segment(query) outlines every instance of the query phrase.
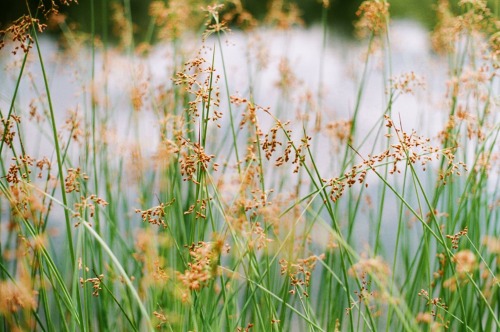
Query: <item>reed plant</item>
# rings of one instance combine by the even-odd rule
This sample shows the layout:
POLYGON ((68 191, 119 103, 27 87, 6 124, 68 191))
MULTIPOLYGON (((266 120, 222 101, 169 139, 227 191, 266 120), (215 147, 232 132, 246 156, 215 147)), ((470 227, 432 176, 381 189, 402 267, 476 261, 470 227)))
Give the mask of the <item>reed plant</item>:
POLYGON ((366 0, 359 6, 355 27, 363 53, 357 66, 356 95, 346 118, 329 111, 324 92, 330 78, 326 76, 329 1, 323 1, 322 43, 317 56, 318 83, 305 85, 285 52, 279 61, 270 61, 266 41, 258 38, 264 28, 290 35, 302 23, 298 9, 289 1, 271 1, 266 18, 256 20, 239 0, 230 0, 214 4, 199 0, 152 2, 146 40, 135 40, 131 1, 88 1, 77 4, 61 1, 28 13, 2 32, 2 76, 13 84, 2 90, 0 100, 0 217, 0 331, 94 331, 98 330, 239 331, 491 331, 500 330, 499 259, 500 255, 499 86, 500 44, 498 6, 491 8, 482 0, 460 0, 460 11, 453 11, 445 0, 435 5, 439 22, 430 36, 434 53, 448 68, 439 106, 432 110, 434 125, 443 125, 437 133, 404 121, 399 101, 424 89, 424 78, 414 72, 394 74, 389 1, 366 0), (54 25, 62 32, 57 61, 79 89, 73 97, 58 91, 58 76, 51 72, 42 32, 54 25), (231 43, 231 28, 248 40, 245 77, 234 74, 228 63, 227 43, 231 43), (57 9, 63 5, 90 6, 91 34, 80 33, 57 9), (269 106, 258 100, 262 68, 276 65, 277 80, 268 94, 276 97, 269 106), (384 79, 377 86, 384 100, 382 109, 366 108, 369 77, 375 71, 384 79), (164 68, 151 68, 145 61, 160 45, 169 60, 164 68), (117 30, 95 35, 97 16, 117 30), (243 79, 248 89, 237 92, 235 83, 243 79), (372 124, 366 125, 363 112, 371 112, 372 124))

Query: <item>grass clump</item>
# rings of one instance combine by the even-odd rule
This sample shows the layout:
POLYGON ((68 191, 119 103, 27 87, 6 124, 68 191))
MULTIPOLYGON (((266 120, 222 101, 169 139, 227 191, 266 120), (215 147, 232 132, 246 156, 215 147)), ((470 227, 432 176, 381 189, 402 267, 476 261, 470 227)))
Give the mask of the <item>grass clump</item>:
MULTIPOLYGON (((47 26, 38 17, 56 17, 57 5, 26 15, 2 33, 3 71, 13 85, 1 93, 0 192, 0 330, 92 330, 281 331, 440 330, 487 331, 499 329, 499 178, 498 20, 484 1, 460 1, 461 13, 453 13, 445 0, 437 6, 439 22, 429 39, 442 66, 447 65, 438 104, 422 125, 407 121, 403 111, 412 95, 420 96, 430 79, 410 71, 393 75, 398 59, 391 40, 390 2, 368 0, 360 6, 356 26, 360 40, 353 48, 364 51, 355 69, 355 95, 344 113, 331 111, 326 90, 332 77, 326 77, 328 32, 326 20, 329 2, 323 1, 323 37, 315 69, 320 73, 316 83, 304 83, 286 48, 282 56, 274 60, 262 35, 266 32, 238 0, 204 5, 196 13, 182 1, 152 2, 147 41, 135 42, 129 1, 110 6, 120 37, 116 47, 106 44, 107 36, 83 35, 62 20, 57 21, 64 33, 65 52, 55 52, 77 94, 69 98, 60 88, 41 33, 47 26), (244 58, 238 60, 246 75, 231 67, 231 41, 235 34, 248 42, 244 58), (373 88, 382 96, 381 108, 371 105, 373 88), (275 75, 271 84, 261 74, 274 65, 275 75), (164 66, 146 61, 158 55, 169 60, 164 66), (240 30, 232 36, 227 22, 237 22, 240 30), (161 47, 148 42, 159 38, 161 47), (375 85, 370 75, 382 78, 375 85)), ((296 6, 273 0, 265 26, 288 38, 301 22, 296 6)))

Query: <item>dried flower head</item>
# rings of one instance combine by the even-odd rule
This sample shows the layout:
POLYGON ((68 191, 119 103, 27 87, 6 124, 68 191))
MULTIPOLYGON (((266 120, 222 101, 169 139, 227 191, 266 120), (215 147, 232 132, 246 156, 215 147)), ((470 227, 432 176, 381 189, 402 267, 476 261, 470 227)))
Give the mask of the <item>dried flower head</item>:
POLYGON ((359 19, 355 24, 356 33, 360 38, 364 38, 371 35, 379 35, 383 34, 386 30, 389 19, 389 3, 383 0, 367 0, 362 3, 356 13, 359 19))
POLYGON ((236 330, 238 332, 250 332, 250 331, 254 326, 254 324, 252 323, 248 323, 246 327, 237 327, 236 330))
POLYGON ((31 48, 34 41, 31 30, 34 29, 41 33, 46 29, 47 25, 41 23, 39 19, 32 17, 28 15, 23 15, 12 23, 11 25, 4 30, 0 30, 0 49, 5 46, 4 38, 7 35, 11 41, 15 43, 14 50, 11 52, 15 55, 20 49, 25 53, 28 53, 31 48))
POLYGON ((214 34, 218 34, 222 32, 226 33, 230 31, 225 20, 220 20, 219 16, 219 12, 224 8, 224 4, 215 4, 211 6, 210 5, 202 9, 207 13, 206 15, 207 19, 205 24, 206 28, 205 32, 203 34, 203 40, 207 39, 210 35, 214 34))
POLYGON ((457 273, 462 275, 467 273, 471 273, 477 266, 477 261, 476 257, 472 251, 465 249, 467 250, 462 250, 458 252, 453 256, 453 260, 456 264, 456 271, 457 273))
POLYGON ((296 294, 298 288, 302 290, 302 295, 308 297, 309 295, 307 289, 309 286, 311 281, 312 273, 318 261, 324 259, 325 255, 323 254, 319 256, 314 255, 303 259, 297 259, 296 263, 292 263, 283 258, 279 260, 281 274, 283 275, 286 274, 290 279, 290 284, 292 287, 291 294, 296 294))
POLYGON ((166 2, 164 1, 156 0, 151 2, 149 9, 149 13, 157 27, 157 37, 161 40, 177 40, 185 33, 193 29, 197 29, 203 24, 204 17, 199 8, 199 0, 171 1, 166 2))
POLYGON ((237 25, 239 29, 247 30, 251 30, 257 27, 258 25, 257 19, 247 10, 244 7, 242 0, 228 0, 222 17, 223 21, 229 22, 233 22, 237 25))
POLYGON ((12 148, 14 139, 16 132, 14 131, 14 127, 16 123, 20 123, 21 122, 20 117, 19 117, 12 115, 10 117, 6 119, 2 117, 1 119, 0 136, 2 146, 5 143, 8 147, 12 148))
POLYGON ((341 144, 352 141, 351 132, 352 125, 352 121, 348 120, 337 120, 339 121, 330 122, 326 124, 325 128, 328 136, 332 138, 332 142, 337 150, 340 148, 341 144))
POLYGON ((160 203, 160 205, 151 208, 146 210, 135 209, 135 213, 140 213, 142 218, 143 222, 147 222, 151 224, 161 226, 165 228, 167 227, 164 218, 166 214, 165 209, 170 206, 175 202, 175 198, 169 202, 165 203, 160 203))
POLYGON ((11 315, 21 309, 26 310, 36 310, 37 306, 37 292, 32 289, 23 283, 17 284, 11 281, 0 281, 0 294, 3 294, 0 298, 0 313, 7 316, 11 315))
POLYGON ((457 20, 452 13, 450 8, 450 4, 448 0, 440 0, 436 8, 437 23, 431 36, 432 47, 436 52, 441 53, 445 53, 452 52, 455 48, 455 44, 458 39, 459 29, 457 20))
POLYGON ((444 185, 447 180, 453 174, 461 175, 461 170, 467 170, 466 164, 462 162, 454 163, 455 156, 452 149, 446 149, 444 150, 430 144, 430 139, 419 135, 414 130, 408 133, 397 127, 389 116, 385 115, 386 127, 395 129, 395 135, 391 134, 385 136, 389 138, 396 136, 397 142, 390 145, 390 149, 375 155, 370 155, 359 164, 354 165, 351 170, 344 173, 343 176, 329 179, 321 179, 330 189, 330 198, 334 203, 340 198, 347 187, 351 187, 357 183, 364 183, 369 170, 375 171, 375 167, 384 161, 390 161, 393 168, 389 170, 389 174, 401 173, 399 167, 402 162, 406 164, 414 164, 419 163, 425 172, 428 163, 439 158, 444 156, 447 160, 447 167, 440 174, 440 179, 444 185))
POLYGON ((422 77, 418 76, 412 70, 411 72, 400 74, 402 75, 392 77, 390 80, 391 85, 391 89, 403 94, 414 94, 416 89, 420 87, 425 87, 425 83, 422 77))
POLYGON ((361 280, 361 289, 358 291, 354 291, 355 296, 356 294, 357 299, 351 302, 349 307, 345 309, 347 315, 349 315, 354 308, 359 305, 366 304, 371 311, 374 307, 370 303, 373 299, 376 293, 370 290, 370 283, 367 279, 367 275, 364 271, 360 276, 361 280))
POLYGON ((201 114, 205 114, 206 118, 202 121, 209 119, 215 122, 223 116, 219 110, 220 102, 220 91, 218 84, 220 76, 215 74, 216 70, 212 67, 206 65, 206 60, 198 54, 195 58, 190 60, 184 64, 183 71, 177 73, 173 81, 175 85, 181 86, 186 93, 195 98, 188 102, 188 107, 186 111, 189 116, 189 121, 193 123, 197 121, 201 114))
POLYGON ((91 283, 92 285, 92 290, 93 288, 92 295, 98 298, 100 290, 102 290, 101 285, 103 278, 104 280, 104 275, 102 274, 98 276, 93 278, 88 278, 86 279, 80 278, 80 284, 82 288, 83 288, 86 283, 91 283))
POLYGON ((468 229, 466 226, 463 230, 453 235, 446 235, 446 237, 452 241, 452 248, 454 249, 458 249, 458 244, 461 237, 467 235, 468 229))
POLYGON ((428 324, 432 323, 433 319, 433 317, 430 313, 426 312, 420 312, 417 314, 416 321, 419 322, 423 323, 428 324))
POLYGON ((135 75, 132 86, 130 89, 130 98, 132 106, 134 111, 139 112, 144 108, 146 103, 149 86, 149 82, 151 79, 145 72, 144 68, 140 67, 134 74, 135 75))
MULTIPOLYGON (((81 196, 80 201, 74 204, 74 210, 76 211, 72 217, 79 218, 83 217, 85 213, 89 213, 90 218, 94 217, 96 206, 94 205, 99 205, 103 207, 107 206, 109 204, 104 199, 100 198, 93 194, 87 197, 81 196)), ((76 222, 75 227, 80 226, 80 222, 76 222)))
POLYGON ((77 110, 70 110, 67 118, 63 126, 63 129, 67 130, 70 134, 71 138, 76 142, 81 143, 81 139, 85 134, 82 128, 82 117, 79 111, 77 110))
MULTIPOLYGON (((199 184, 199 183, 196 179, 196 174, 200 174, 208 170, 209 164, 215 156, 206 154, 204 148, 198 143, 192 143, 188 140, 179 137, 180 144, 183 148, 179 162, 181 169, 181 174, 184 178, 184 182, 188 180, 194 183, 199 184)), ((217 170, 218 165, 217 163, 213 163, 214 170, 217 170)))
POLYGON ((126 13, 125 9, 123 5, 117 2, 113 2, 111 5, 111 20, 113 23, 113 34, 120 39, 120 48, 126 49, 130 47, 133 43, 133 29, 132 22, 126 17, 126 13))
POLYGON ((427 305, 433 306, 433 311, 432 309, 431 314, 434 318, 436 315, 436 308, 440 308, 445 309, 449 308, 447 306, 441 298, 431 298, 431 296, 427 290, 421 289, 418 294, 418 296, 420 296, 426 299, 427 301, 427 305))
POLYGON ((281 57, 278 67, 279 77, 278 81, 275 84, 281 92, 285 95, 291 94, 291 91, 301 83, 292 68, 294 67, 290 64, 290 60, 286 57, 281 57))
POLYGON ((219 257, 222 251, 223 245, 223 241, 217 241, 211 243, 201 241, 188 247, 190 256, 190 261, 187 268, 184 273, 177 272, 177 277, 186 288, 190 290, 199 290, 202 288, 207 286, 210 280, 217 276, 219 257))
POLYGON ((381 281, 387 280, 390 274, 390 268, 388 264, 384 261, 382 257, 378 256, 373 258, 361 258, 358 262, 351 266, 351 267, 348 271, 349 275, 356 277, 360 277, 364 274, 372 275, 377 277, 381 281))
POLYGON ((249 250, 253 250, 255 247, 259 250, 263 248, 266 248, 268 243, 273 241, 272 239, 268 238, 268 237, 265 230, 258 221, 255 223, 251 223, 250 226, 251 230, 249 232, 245 232, 247 237, 249 238, 248 247, 249 250))
POLYGON ((162 311, 155 311, 154 310, 153 315, 157 321, 156 326, 157 329, 161 329, 165 324, 168 324, 172 322, 172 318, 171 316, 166 314, 162 311))
POLYGON ((478 36, 482 35, 491 36, 490 41, 490 46, 495 55, 497 49, 494 36, 498 31, 498 20, 492 14, 490 9, 488 8, 486 0, 463 0, 458 3, 463 13, 456 16, 451 12, 449 0, 440 0, 436 8, 437 14, 437 24, 432 35, 432 44, 435 51, 439 53, 449 53, 455 51, 456 44, 464 34, 478 36))
POLYGON ((301 13, 299 7, 295 3, 287 1, 281 0, 271 0, 265 21, 265 22, 280 29, 286 30, 292 27, 297 25, 301 27, 304 23, 301 17, 301 13))
POLYGON ((86 181, 88 180, 88 176, 84 173, 82 172, 80 168, 70 168, 67 170, 68 174, 65 179, 65 190, 68 194, 74 191, 76 192, 80 192, 81 182, 82 181, 86 181))
POLYGON ((500 239, 499 237, 489 236, 485 236, 483 239, 483 243, 486 247, 487 249, 490 253, 500 255, 500 239))

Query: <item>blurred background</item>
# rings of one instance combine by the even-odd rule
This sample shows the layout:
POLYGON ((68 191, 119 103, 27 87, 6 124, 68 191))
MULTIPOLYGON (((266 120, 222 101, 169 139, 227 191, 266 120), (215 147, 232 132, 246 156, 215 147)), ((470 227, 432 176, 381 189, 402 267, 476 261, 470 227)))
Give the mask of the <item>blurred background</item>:
MULTIPOLYGON (((151 18, 149 14, 150 5, 154 0, 101 0, 97 1, 81 0, 76 5, 74 0, 60 1, 69 5, 59 5, 59 9, 69 26, 83 32, 89 32, 91 28, 90 16, 91 10, 95 11, 95 22, 96 34, 100 36, 106 35, 116 27, 110 26, 114 20, 109 20, 109 16, 113 14, 113 10, 117 5, 131 9, 128 14, 133 23, 135 36, 139 41, 146 35, 151 24, 151 18)), ((326 17, 329 26, 342 33, 349 35, 352 31, 353 23, 356 17, 356 11, 362 0, 280 0, 281 5, 297 8, 306 27, 324 20, 323 2, 329 2, 329 7, 326 13, 326 17)), ((416 1, 404 0, 390 0, 390 11, 392 19, 409 19, 418 21, 427 28, 432 28, 435 21, 435 7, 440 0, 420 0, 416 1)), ((36 13, 41 2, 47 9, 52 6, 53 0, 28 0, 24 1, 14 0, 0 0, 0 27, 4 28, 11 22, 24 14, 28 13, 28 4, 32 13, 36 13)), ((238 2, 255 18, 260 21, 264 20, 274 0, 242 0, 238 2)), ((215 1, 199 0, 200 1, 185 0, 195 6, 204 6, 215 3, 215 1)), ((496 0, 489 0, 490 8, 499 8, 494 5, 496 0)), ((460 0, 450 0, 452 7, 457 5, 460 0)), ((59 27, 52 29, 52 34, 58 34, 59 27)), ((168 5, 169 0, 163 2, 168 5)), ((112 32, 109 37, 112 41, 112 32)))

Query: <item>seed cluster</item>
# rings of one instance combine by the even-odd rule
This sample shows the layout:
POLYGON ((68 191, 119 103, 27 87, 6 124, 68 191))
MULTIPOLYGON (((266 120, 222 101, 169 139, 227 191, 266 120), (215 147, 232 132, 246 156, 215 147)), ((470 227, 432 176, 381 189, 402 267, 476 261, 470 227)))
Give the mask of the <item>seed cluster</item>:
MULTIPOLYGON (((31 29, 35 29, 38 33, 42 33, 48 26, 47 24, 41 22, 41 20, 30 15, 23 15, 13 22, 5 29, 0 31, 0 51, 5 45, 5 37, 8 36, 11 41, 15 44, 14 50, 11 52, 15 55, 20 50, 25 53, 28 53, 34 42, 31 29)), ((59 9, 60 5, 68 6, 73 2, 77 3, 77 0, 50 0, 49 6, 45 6, 44 2, 40 2, 38 9, 51 24, 53 19, 59 15, 59 9)))
POLYGON ((264 135, 261 141, 261 147, 265 154, 266 159, 269 161, 278 150, 278 147, 284 146, 282 154, 277 157, 274 162, 275 166, 279 167, 284 165, 291 161, 292 165, 295 165, 293 173, 297 173, 305 161, 306 152, 310 146, 311 136, 305 135, 300 139, 300 143, 296 144, 291 138, 292 131, 286 128, 290 121, 283 123, 281 121, 277 120, 275 125, 271 128, 268 133, 264 135), (285 142, 278 141, 278 132, 282 131, 285 136, 285 142))
POLYGON ((157 329, 160 329, 163 325, 167 324, 168 320, 167 316, 163 313, 158 311, 154 311, 153 314, 156 319, 158 319, 158 323, 156 326, 157 329))
POLYGON ((9 316, 9 314, 14 313, 22 309, 27 310, 36 310, 37 306, 37 292, 27 286, 28 284, 21 283, 17 284, 11 281, 0 281, 0 292, 2 295, 0 301, 0 313, 9 316))
POLYGON ((466 226, 463 230, 453 235, 447 235, 445 236, 449 239, 451 239, 453 249, 458 249, 458 245, 459 241, 462 236, 466 236, 468 232, 468 228, 466 226))
MULTIPOLYGON (((326 186, 330 188, 330 198, 334 203, 341 197, 346 187, 351 187, 357 183, 363 184, 370 169, 375 172, 376 167, 385 163, 390 163, 393 167, 389 170, 389 174, 401 173, 400 166, 401 162, 405 162, 406 165, 419 163, 425 172, 428 163, 443 156, 448 160, 448 167, 440 172, 440 179, 444 185, 448 177, 454 174, 461 175, 461 169, 468 170, 464 162, 454 163, 455 156, 450 149, 444 150, 430 145, 430 139, 417 135, 414 130, 409 134, 401 129, 396 127, 393 121, 386 115, 386 127, 394 129, 398 142, 390 145, 390 149, 376 155, 370 155, 359 164, 354 165, 350 171, 344 173, 342 177, 327 179, 322 179, 326 186)), ((386 136, 389 138, 394 134, 390 134, 386 136)))
POLYGON ((288 292, 293 295, 297 293, 297 289, 302 289, 302 293, 305 297, 309 297, 309 294, 307 290, 311 282, 312 272, 317 264, 318 260, 322 260, 325 258, 325 254, 320 256, 311 256, 304 259, 297 259, 296 263, 292 263, 283 258, 279 262, 281 275, 287 275, 290 279, 290 284, 293 288, 288 292))
POLYGON ((227 21, 219 19, 219 11, 224 8, 224 4, 215 4, 211 6, 210 5, 203 9, 207 13, 206 16, 207 18, 205 24, 205 30, 203 34, 203 39, 206 40, 210 35, 215 34, 219 34, 221 31, 226 33, 231 31, 227 25, 227 21))
POLYGON ((476 264, 477 260, 475 255, 471 250, 465 249, 458 252, 453 255, 453 262, 456 263, 456 272, 460 275, 464 277, 465 277, 465 274, 470 273, 476 268, 476 264))
POLYGON ((104 278, 104 275, 102 274, 98 276, 93 278, 88 278, 86 279, 80 278, 80 282, 82 289, 86 283, 91 283, 92 285, 93 292, 92 293, 93 296, 97 297, 99 296, 99 292, 102 290, 101 285, 102 282, 104 278))
POLYGON ((204 287, 208 286, 209 281, 219 274, 217 268, 219 260, 219 257, 222 251, 223 244, 220 240, 213 243, 200 241, 196 244, 193 243, 192 245, 187 247, 189 251, 190 261, 187 265, 187 268, 184 273, 177 272, 177 276, 180 282, 188 289, 197 291, 204 287))
POLYGON ((15 56, 20 49, 25 53, 28 53, 34 43, 34 39, 31 35, 31 29, 34 28, 40 33, 46 29, 47 25, 41 23, 39 19, 33 18, 28 15, 23 15, 11 24, 8 28, 4 30, 0 30, 0 49, 4 47, 6 43, 2 40, 5 38, 5 35, 10 35, 12 41, 17 44, 12 52, 15 56))
POLYGON ((365 38, 371 34, 376 35, 380 35, 386 31, 387 26, 389 19, 389 3, 385 1, 369 0, 362 2, 356 13, 359 18, 355 25, 357 35, 361 38, 365 38))
POLYGON ((296 4, 292 2, 284 1, 272 1, 267 16, 264 21, 269 24, 270 24, 278 29, 287 30, 294 26, 300 26, 304 24, 303 20, 300 14, 300 10, 296 4))
MULTIPOLYGON (((349 315, 356 306, 359 306, 363 304, 367 304, 368 305, 370 300, 372 299, 375 293, 370 291, 369 289, 370 283, 367 279, 366 271, 361 274, 361 287, 359 291, 354 291, 355 296, 356 294, 357 300, 351 302, 351 305, 347 308, 345 310, 347 315, 349 315)), ((373 306, 368 309, 373 310, 373 306)))
POLYGON ((403 94, 414 94, 416 89, 420 88, 425 87, 425 82, 423 78, 417 75, 412 71, 410 72, 401 74, 400 76, 395 76, 390 79, 391 87, 392 91, 397 91, 403 94))
POLYGON ((250 332, 250 331, 254 326, 254 324, 252 323, 248 323, 246 327, 242 328, 244 327, 237 327, 236 331, 239 332, 250 332))
MULTIPOLYGON (((188 180, 196 184, 200 184, 196 179, 196 175, 204 172, 208 170, 209 164, 216 155, 207 155, 203 147, 197 142, 193 143, 188 139, 181 138, 180 146, 184 148, 179 159, 179 163, 181 168, 181 174, 184 178, 184 182, 188 180)), ((217 170, 218 164, 214 162, 213 166, 214 170, 217 170)))
POLYGON ((266 248, 268 243, 274 241, 268 237, 266 231, 258 221, 254 223, 250 224, 250 229, 251 228, 249 232, 242 232, 249 235, 246 235, 249 239, 247 246, 250 251, 254 250, 256 247, 258 251, 259 249, 266 248))
POLYGON ((85 173, 81 172, 81 168, 69 168, 67 171, 68 174, 65 179, 65 189, 66 193, 76 192, 80 192, 81 186, 81 182, 82 180, 87 181, 88 177, 85 173))
MULTIPOLYGON (((74 204, 74 208, 75 212, 72 217, 78 218, 82 217, 85 212, 88 212, 90 217, 94 217, 95 213, 95 204, 99 205, 103 207, 107 206, 109 204, 103 199, 98 197, 94 194, 87 197, 81 196, 80 201, 74 204)), ((78 221, 75 225, 76 228, 81 224, 78 221)))
POLYGON ((202 113, 204 117, 203 122, 210 118, 212 121, 216 121, 222 117, 222 113, 218 109, 220 105, 220 92, 217 84, 221 76, 215 75, 215 69, 210 66, 206 66, 206 60, 199 55, 184 64, 184 71, 178 72, 173 80, 174 84, 181 86, 187 94, 194 96, 194 99, 188 102, 189 107, 185 110, 189 115, 192 122, 196 122, 202 113), (212 115, 207 114, 212 110, 212 115))
POLYGON ((16 133, 13 128, 14 128, 15 123, 19 124, 21 121, 20 117, 11 114, 10 118, 1 118, 1 122, 3 126, 0 130, 0 135, 2 142, 4 142, 10 148, 12 148, 12 146, 16 133))
POLYGON ((438 313, 437 312, 438 309, 447 310, 448 308, 441 298, 431 298, 428 291, 421 289, 418 294, 418 296, 420 296, 426 299, 427 301, 427 305, 432 307, 431 308, 430 315, 434 318, 438 320, 434 326, 435 328, 439 328, 442 327, 446 329, 449 323, 449 321, 445 321, 442 315, 438 313))
POLYGON ((361 276, 365 274, 376 276, 380 281, 386 281, 391 272, 387 263, 379 256, 376 257, 368 258, 362 258, 356 263, 352 265, 348 271, 349 275, 354 276, 361 276))
POLYGON ((431 37, 432 45, 435 51, 442 53, 449 53, 454 52, 461 36, 465 34, 476 33, 483 33, 490 37, 488 41, 491 49, 493 58, 498 61, 500 53, 498 29, 498 20, 488 7, 486 0, 462 0, 458 3, 464 12, 460 15, 454 15, 451 8, 449 0, 440 0, 436 8, 438 23, 431 37))
POLYGON ((161 226, 165 228, 167 227, 164 218, 166 214, 165 209, 170 206, 174 204, 175 200, 173 198, 170 202, 166 203, 160 203, 160 205, 151 208, 146 210, 135 209, 135 213, 140 213, 143 221, 153 225, 161 226))
POLYGON ((82 139, 85 135, 85 133, 82 128, 82 120, 81 116, 79 112, 75 110, 76 111, 70 111, 68 116, 63 127, 65 129, 69 132, 73 141, 78 143, 82 143, 82 139))
POLYGON ((337 151, 339 150, 343 143, 352 142, 351 130, 352 126, 352 121, 348 120, 338 120, 336 121, 330 122, 325 125, 325 129, 328 135, 332 138, 332 142, 337 151))

